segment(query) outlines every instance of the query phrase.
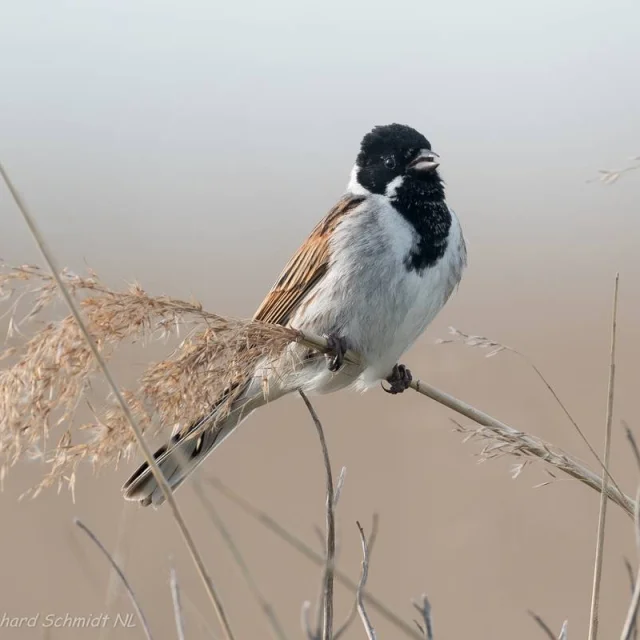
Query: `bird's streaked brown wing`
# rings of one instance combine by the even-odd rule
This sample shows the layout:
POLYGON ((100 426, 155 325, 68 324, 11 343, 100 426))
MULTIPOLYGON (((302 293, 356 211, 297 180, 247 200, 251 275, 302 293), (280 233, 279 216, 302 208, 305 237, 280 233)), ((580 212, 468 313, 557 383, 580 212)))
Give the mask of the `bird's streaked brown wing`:
POLYGON ((326 273, 329 263, 329 241, 335 228, 344 217, 352 212, 365 198, 358 196, 344 196, 315 228, 307 239, 287 264, 279 278, 254 315, 254 319, 275 324, 287 325, 308 294, 326 273))

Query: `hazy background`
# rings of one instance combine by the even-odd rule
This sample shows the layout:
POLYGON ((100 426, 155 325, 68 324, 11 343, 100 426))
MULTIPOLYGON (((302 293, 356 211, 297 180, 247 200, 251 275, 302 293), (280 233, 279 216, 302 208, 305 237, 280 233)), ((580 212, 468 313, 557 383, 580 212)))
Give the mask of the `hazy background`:
MULTIPOLYGON (((459 213, 468 241, 471 262, 459 292, 405 360, 414 373, 498 416, 589 459, 587 450, 530 369, 508 353, 489 360, 466 347, 433 345, 451 326, 497 339, 526 352, 547 375, 597 448, 602 447, 613 273, 621 271, 618 386, 612 464, 618 480, 633 494, 637 477, 619 422, 624 417, 640 432, 637 404, 640 350, 639 174, 631 173, 614 186, 586 183, 602 168, 621 168, 640 151, 640 90, 637 79, 640 6, 636 1, 442 2, 349 3, 141 1, 3 2, 0 21, 0 155, 63 264, 79 270, 87 263, 114 287, 137 279, 151 292, 198 298, 212 311, 250 316, 292 252, 343 190, 362 135, 378 123, 405 122, 425 133, 441 156, 450 205, 459 213)), ((410 621, 410 598, 429 592, 438 638, 541 638, 525 610, 534 609, 556 630, 569 617, 572 638, 586 633, 598 505, 597 494, 567 479, 533 490, 549 477, 536 465, 511 481, 512 458, 476 465, 476 447, 452 432, 448 412, 414 393, 393 398, 377 390, 362 396, 344 393, 316 400, 336 467, 347 465, 348 476, 339 512, 343 568, 357 577, 360 557, 355 519, 365 522, 378 510, 382 523, 368 585, 386 603, 410 621)), ((215 629, 215 620, 167 511, 140 510, 120 499, 120 485, 133 466, 79 479, 75 505, 69 493, 50 491, 33 502, 16 500, 41 474, 35 465, 21 464, 9 475, 0 498, 0 616, 105 612, 108 567, 70 523, 77 514, 113 549, 120 535, 127 573, 159 638, 174 638, 168 582, 169 556, 174 558, 183 590, 215 629)), ((319 548, 312 526, 323 522, 323 474, 314 429, 301 403, 289 397, 258 413, 206 463, 205 474, 213 472, 319 548)), ((319 570, 213 493, 252 569, 294 637, 301 637, 298 620, 302 599, 316 598, 319 570)), ((188 487, 178 494, 239 637, 268 637, 265 622, 223 545, 188 487)), ((613 506, 606 544, 601 637, 617 637, 627 607, 628 587, 622 556, 636 563, 631 523, 613 506)), ((41 261, 4 188, 0 190, 0 257, 12 263, 41 261)), ((42 638, 42 630, 0 630, 2 637, 42 638)), ((63 630, 51 638, 98 637, 100 632, 63 630)), ((381 638, 401 637, 372 611, 381 638)), ((204 637, 188 608, 189 637, 204 637)), ((338 587, 338 618, 352 600, 338 587)), ((139 629, 112 633, 111 638, 142 637, 139 629)), ((112 610, 129 613, 131 605, 121 596, 112 610)), ((116 373, 123 384, 132 383, 125 367, 116 373)), ((349 637, 364 637, 357 624, 349 637)))

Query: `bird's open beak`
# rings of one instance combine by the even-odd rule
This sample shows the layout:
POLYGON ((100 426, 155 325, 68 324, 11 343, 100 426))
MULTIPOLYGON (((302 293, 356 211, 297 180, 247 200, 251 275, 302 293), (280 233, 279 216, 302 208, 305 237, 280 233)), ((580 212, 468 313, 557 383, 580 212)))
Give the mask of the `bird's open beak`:
POLYGON ((409 164, 407 168, 416 172, 425 173, 435 170, 440 165, 438 154, 430 150, 425 150, 421 151, 417 157, 412 161, 409 164))

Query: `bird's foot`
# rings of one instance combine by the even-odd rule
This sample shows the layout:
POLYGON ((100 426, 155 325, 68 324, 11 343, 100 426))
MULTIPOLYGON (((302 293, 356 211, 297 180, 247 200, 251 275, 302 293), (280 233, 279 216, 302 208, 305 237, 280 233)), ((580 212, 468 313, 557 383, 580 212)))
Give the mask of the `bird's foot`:
POLYGON ((344 362, 344 356, 348 348, 345 338, 332 334, 326 335, 328 346, 328 350, 325 356, 328 364, 328 369, 332 372, 337 372, 342 366, 344 362))
POLYGON ((386 379, 390 386, 389 388, 382 387, 385 392, 392 394, 396 394, 401 393, 408 389, 412 380, 412 375, 409 369, 404 365, 400 364, 396 364, 393 369, 391 374, 386 379))

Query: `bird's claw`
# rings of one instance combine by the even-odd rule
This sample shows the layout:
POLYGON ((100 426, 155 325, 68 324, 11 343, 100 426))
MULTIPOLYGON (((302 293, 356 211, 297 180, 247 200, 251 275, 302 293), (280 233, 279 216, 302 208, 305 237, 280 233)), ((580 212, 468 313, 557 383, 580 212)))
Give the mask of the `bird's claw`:
POLYGON ((412 375, 409 369, 404 365, 398 364, 394 366, 391 374, 385 380, 390 384, 389 388, 382 387, 385 392, 392 394, 396 394, 401 393, 408 389, 412 380, 412 375))
POLYGON ((328 363, 328 369, 332 372, 337 372, 342 366, 344 362, 344 356, 348 348, 345 339, 334 334, 330 334, 326 336, 328 345, 328 349, 326 356, 328 363))

